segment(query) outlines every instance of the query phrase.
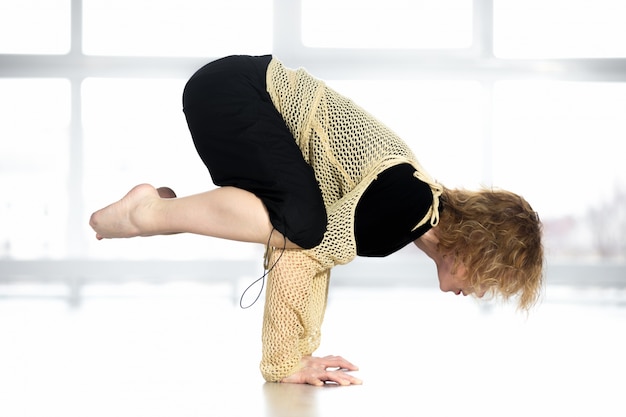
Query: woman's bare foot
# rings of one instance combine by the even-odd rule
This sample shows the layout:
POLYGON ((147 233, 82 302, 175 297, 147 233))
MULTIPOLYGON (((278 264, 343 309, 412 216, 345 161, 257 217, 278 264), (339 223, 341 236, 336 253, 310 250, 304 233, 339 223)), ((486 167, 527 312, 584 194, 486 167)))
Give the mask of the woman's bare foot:
POLYGON ((152 186, 147 184, 141 184, 130 190, 121 200, 93 213, 90 220, 90 225, 96 233, 96 238, 99 240, 106 238, 127 238, 139 236, 146 236, 152 234, 149 227, 151 220, 150 211, 162 196, 165 198, 172 198, 176 196, 173 191, 167 187, 163 187, 158 190, 152 186))

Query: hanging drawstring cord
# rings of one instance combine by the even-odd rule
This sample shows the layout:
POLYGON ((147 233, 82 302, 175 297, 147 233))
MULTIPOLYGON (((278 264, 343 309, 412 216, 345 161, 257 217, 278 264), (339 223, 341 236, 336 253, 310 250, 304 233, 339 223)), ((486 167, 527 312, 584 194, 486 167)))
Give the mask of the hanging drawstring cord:
POLYGON ((282 257, 286 249, 286 238, 283 234, 283 247, 280 254, 276 260, 271 266, 269 265, 270 259, 276 249, 270 245, 271 238, 273 233, 275 229, 273 227, 267 242, 266 249, 264 256, 264 264, 263 262, 264 271, 263 275, 251 283, 243 292, 240 298, 239 304, 241 309, 247 309, 253 306, 259 299, 263 291, 265 284, 265 279, 268 275, 275 267, 282 257), (261 287, 253 302, 246 306, 243 305, 243 300, 248 291, 255 285, 260 281, 262 282, 261 287))

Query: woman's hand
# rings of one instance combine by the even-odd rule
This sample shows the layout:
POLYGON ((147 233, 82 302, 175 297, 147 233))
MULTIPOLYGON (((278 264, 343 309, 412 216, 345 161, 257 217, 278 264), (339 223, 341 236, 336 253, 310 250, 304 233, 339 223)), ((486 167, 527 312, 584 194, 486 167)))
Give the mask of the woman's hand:
POLYGON ((359 368, 343 358, 339 356, 327 356, 322 358, 309 356, 301 358, 300 368, 293 374, 280 381, 284 383, 307 384, 321 386, 326 382, 332 382, 343 386, 352 385, 358 385, 363 384, 361 380, 347 373, 347 371, 357 371, 359 368))

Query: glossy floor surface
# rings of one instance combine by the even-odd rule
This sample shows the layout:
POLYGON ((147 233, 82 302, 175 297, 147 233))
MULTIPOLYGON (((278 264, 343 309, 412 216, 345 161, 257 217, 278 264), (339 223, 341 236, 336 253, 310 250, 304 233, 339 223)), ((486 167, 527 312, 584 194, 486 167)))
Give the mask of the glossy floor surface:
POLYGON ((0 411, 2 417, 244 416, 309 417, 379 415, 390 416, 622 416, 626 415, 626 290, 547 288, 543 302, 527 317, 508 307, 492 305, 427 289, 403 288, 377 289, 332 288, 319 354, 340 354, 359 365, 364 385, 347 387, 316 387, 265 383, 258 372, 262 302, 245 311, 234 303, 227 289, 216 285, 174 284, 155 286, 132 284, 84 289, 83 304, 72 309, 60 299, 23 297, 13 289, 0 288, 0 411))

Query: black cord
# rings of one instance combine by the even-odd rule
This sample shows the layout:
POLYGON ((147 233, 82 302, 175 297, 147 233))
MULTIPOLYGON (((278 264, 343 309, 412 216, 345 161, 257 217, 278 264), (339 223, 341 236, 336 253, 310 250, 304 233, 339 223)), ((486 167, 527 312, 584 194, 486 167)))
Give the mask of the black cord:
MULTIPOLYGON (((239 304, 241 309, 247 309, 253 306, 259 299, 263 291, 265 284, 265 278, 273 269, 277 264, 282 257, 286 249, 286 238, 283 234, 283 247, 279 256, 273 264, 268 268, 264 268, 264 274, 249 285, 243 292, 240 298, 239 304), (260 281, 262 281, 262 285, 256 297, 252 303, 246 306, 243 305, 243 300, 247 292, 255 285, 260 281)), ((269 235, 268 242, 266 247, 269 248, 272 235, 275 229, 273 228, 269 235)))

